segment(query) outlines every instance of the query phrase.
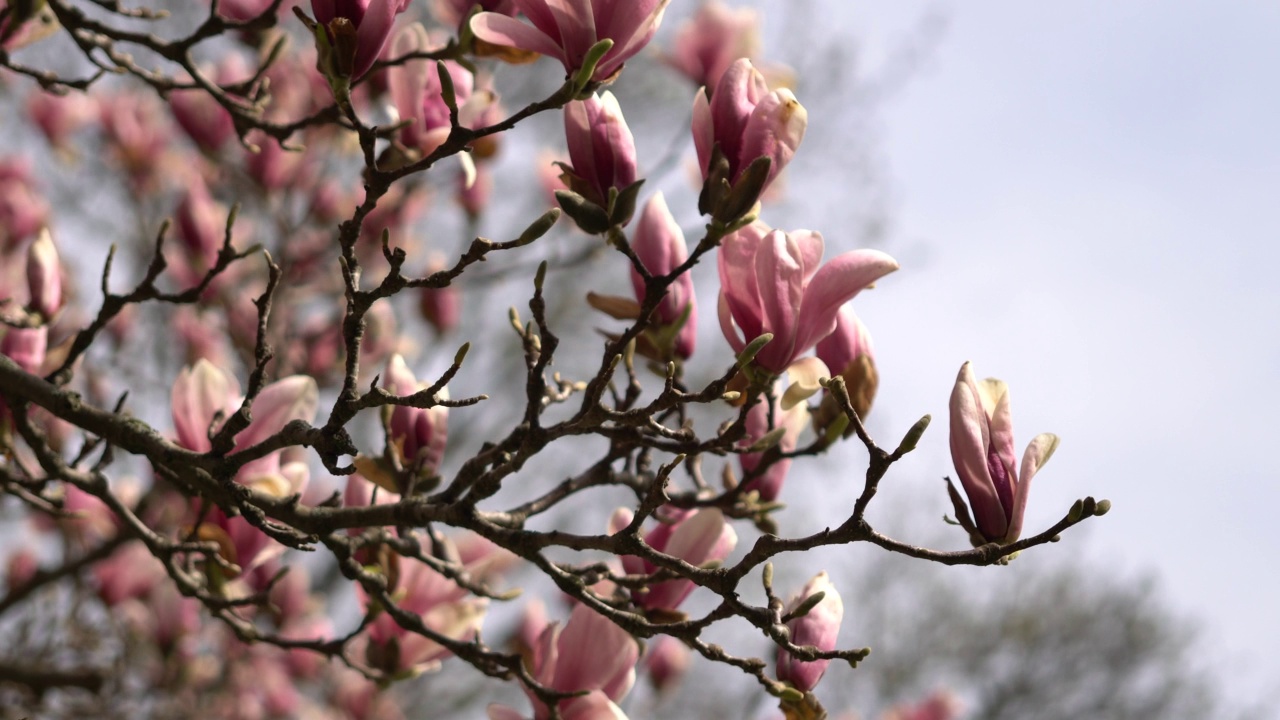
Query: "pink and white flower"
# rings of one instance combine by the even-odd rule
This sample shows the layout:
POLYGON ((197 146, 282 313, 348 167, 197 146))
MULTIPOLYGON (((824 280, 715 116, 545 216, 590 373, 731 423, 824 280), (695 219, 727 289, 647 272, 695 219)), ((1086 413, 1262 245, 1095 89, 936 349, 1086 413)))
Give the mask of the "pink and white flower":
POLYGON ((973 512, 972 520, 955 488, 948 484, 959 522, 968 530, 975 545, 991 542, 1009 544, 1020 538, 1031 481, 1037 472, 1050 458, 1058 446, 1059 438, 1051 433, 1038 434, 1025 449, 1020 472, 1017 468, 1008 387, 1004 382, 992 378, 976 381, 970 362, 965 362, 960 371, 950 399, 950 445, 953 462, 973 512))
POLYGON ((824 241, 819 233, 802 229, 787 233, 755 222, 723 240, 718 259, 720 281, 719 318, 724 335, 735 351, 742 351, 753 339, 770 332, 774 338, 756 354, 754 364, 775 375, 782 373, 797 359, 834 330, 840 306, 882 277, 898 269, 897 261, 881 251, 868 249, 845 252, 822 265, 824 241))

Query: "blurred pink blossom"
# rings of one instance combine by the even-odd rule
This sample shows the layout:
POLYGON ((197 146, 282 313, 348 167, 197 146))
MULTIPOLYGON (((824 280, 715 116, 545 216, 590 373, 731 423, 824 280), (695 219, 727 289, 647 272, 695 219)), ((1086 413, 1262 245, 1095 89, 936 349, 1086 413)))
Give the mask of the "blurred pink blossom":
POLYGON ((700 5, 693 15, 677 29, 672 50, 666 58, 667 62, 685 75, 697 85, 714 89, 726 70, 739 58, 753 58, 759 49, 759 14, 755 9, 746 7, 732 8, 719 0, 711 0, 700 5))

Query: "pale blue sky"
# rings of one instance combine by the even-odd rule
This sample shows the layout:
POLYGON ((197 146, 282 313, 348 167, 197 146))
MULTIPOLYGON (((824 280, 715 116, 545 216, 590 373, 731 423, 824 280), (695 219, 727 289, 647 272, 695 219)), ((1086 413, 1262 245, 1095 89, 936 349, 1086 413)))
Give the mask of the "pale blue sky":
MULTIPOLYGON (((1036 481, 1027 525, 1042 528, 1086 493, 1114 500, 1115 512, 1044 552, 1080 552, 1099 562, 1157 570, 1178 609, 1204 619, 1239 691, 1250 694, 1280 688, 1280 589, 1274 556, 1280 548, 1280 487, 1272 438, 1280 395, 1280 285, 1272 278, 1280 261, 1280 4, 1259 2, 842 2, 804 4, 823 20, 814 38, 843 38, 862 46, 863 72, 874 75, 930 10, 946 17, 946 28, 907 85, 884 102, 871 123, 890 193, 891 223, 885 247, 901 259, 904 270, 856 302, 876 341, 882 384, 875 425, 886 439, 926 411, 943 420, 949 389, 962 360, 973 360, 979 373, 1009 381, 1018 443, 1046 430, 1062 436, 1062 447, 1036 481)), ((937 478, 948 471, 945 423, 938 423, 892 493, 938 492, 937 478)), ((838 203, 829 198, 806 208, 811 224, 833 238, 838 203)), ((839 162, 841 148, 827 145, 817 163, 839 162)), ((839 122, 841 118, 810 116, 811 128, 839 122)), ((787 2, 764 4, 771 22, 787 2)), ((941 497, 930 497, 929 512, 945 508, 941 497)))

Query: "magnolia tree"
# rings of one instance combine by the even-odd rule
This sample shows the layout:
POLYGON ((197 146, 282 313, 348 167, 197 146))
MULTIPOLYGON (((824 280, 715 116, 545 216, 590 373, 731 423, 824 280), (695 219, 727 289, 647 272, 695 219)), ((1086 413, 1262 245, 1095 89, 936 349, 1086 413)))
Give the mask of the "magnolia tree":
MULTIPOLYGON (((1050 527, 1023 531, 1030 484, 1059 441, 1042 433, 1017 457, 1007 387, 962 364, 950 400, 950 448, 960 486, 946 485, 971 550, 928 550, 878 533, 865 516, 880 483, 926 433, 928 415, 883 448, 863 426, 879 382, 869 334, 848 303, 900 267, 887 253, 866 248, 825 257, 822 234, 768 225, 779 176, 802 145, 808 114, 792 90, 756 69, 756 15, 714 2, 701 5, 663 51, 650 47, 668 0, 311 0, 223 0, 181 10, 103 0, 10 0, 0 8, 0 78, 9 108, 5 130, 29 123, 49 147, 37 151, 8 136, 0 160, 0 471, 5 542, 0 587, 0 695, 10 707, 70 714, 128 706, 133 717, 200 710, 210 717, 399 717, 394 684, 450 664, 518 685, 528 702, 488 705, 490 718, 620 718, 638 673, 665 685, 694 659, 747 675, 791 718, 825 718, 819 682, 832 662, 856 666, 870 650, 837 646, 849 586, 822 572, 801 587, 775 587, 773 568, 817 547, 862 543, 938 564, 1000 565, 1109 507, 1085 497, 1050 527), (659 56, 686 77, 696 181, 649 193, 624 106, 615 96, 642 55, 659 56), (793 467, 846 441, 864 445, 870 459, 853 507, 831 507, 810 534, 781 535, 777 522, 793 467), (494 203, 495 166, 505 147, 535 147, 540 139, 520 133, 541 114, 561 118, 567 154, 507 186, 540 207, 497 240, 476 235, 494 203), (700 343, 695 265, 717 266, 719 341, 700 343), (583 302, 585 269, 631 278, 618 293, 586 293, 599 321, 564 320, 548 308, 583 302), (432 216, 456 215, 472 235, 459 254, 419 236, 429 202, 432 216), (471 288, 503 293, 510 313, 478 318, 458 294, 471 288), (494 90, 498 71, 508 85, 540 99, 511 108, 494 90), (55 198, 44 162, 76 168, 55 198), (546 83, 531 61, 558 60, 564 79, 546 83), (119 236, 99 268, 73 257, 100 257, 101 235, 119 236), (706 637, 727 625, 735 642, 727 647, 706 637), (484 388, 484 394, 449 395, 450 385, 484 388), (557 590, 539 601, 521 586, 557 590)), ((896 718, 954 718, 956 703, 942 694, 896 712, 896 718)))

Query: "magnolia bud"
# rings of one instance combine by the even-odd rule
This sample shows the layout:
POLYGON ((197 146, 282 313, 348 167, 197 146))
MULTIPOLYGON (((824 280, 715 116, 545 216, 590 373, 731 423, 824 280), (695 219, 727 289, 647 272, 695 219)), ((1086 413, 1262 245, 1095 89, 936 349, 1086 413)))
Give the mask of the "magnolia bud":
POLYGON ((62 305, 62 270, 58 252, 47 228, 42 230, 28 250, 26 271, 29 293, 29 308, 47 320, 53 317, 62 305))

